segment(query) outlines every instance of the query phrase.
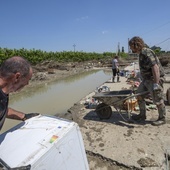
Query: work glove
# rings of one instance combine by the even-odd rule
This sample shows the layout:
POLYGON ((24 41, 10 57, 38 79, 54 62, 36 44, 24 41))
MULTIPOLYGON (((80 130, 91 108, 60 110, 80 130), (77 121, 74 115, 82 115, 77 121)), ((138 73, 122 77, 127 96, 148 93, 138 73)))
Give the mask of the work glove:
POLYGON ((155 91, 160 90, 160 85, 156 83, 154 83, 153 86, 153 90, 155 91))
POLYGON ((24 118, 22 120, 24 121, 33 117, 40 115, 39 113, 27 113, 29 114, 25 114, 24 118))

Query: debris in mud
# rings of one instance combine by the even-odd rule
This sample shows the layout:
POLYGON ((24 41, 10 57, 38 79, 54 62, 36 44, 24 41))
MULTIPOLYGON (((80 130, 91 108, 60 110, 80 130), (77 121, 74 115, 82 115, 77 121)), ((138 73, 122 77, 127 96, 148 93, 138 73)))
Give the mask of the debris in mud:
POLYGON ((142 158, 137 161, 140 166, 143 167, 158 167, 157 163, 153 160, 151 158, 145 157, 147 158, 142 158))
POLYGON ((39 72, 33 75, 35 76, 32 77, 32 81, 39 81, 48 80, 48 77, 46 73, 43 72, 39 72))

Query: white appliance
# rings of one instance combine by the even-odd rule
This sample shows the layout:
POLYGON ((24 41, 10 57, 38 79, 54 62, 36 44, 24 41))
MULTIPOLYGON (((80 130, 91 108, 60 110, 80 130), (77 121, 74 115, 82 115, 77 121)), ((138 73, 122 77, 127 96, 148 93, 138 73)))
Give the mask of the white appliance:
POLYGON ((4 133, 0 135, 0 169, 2 168, 6 169, 15 168, 27 170, 31 169, 32 170, 89 170, 87 158, 82 137, 80 130, 78 126, 75 122, 70 121, 51 116, 45 116, 39 115, 23 122, 4 133))

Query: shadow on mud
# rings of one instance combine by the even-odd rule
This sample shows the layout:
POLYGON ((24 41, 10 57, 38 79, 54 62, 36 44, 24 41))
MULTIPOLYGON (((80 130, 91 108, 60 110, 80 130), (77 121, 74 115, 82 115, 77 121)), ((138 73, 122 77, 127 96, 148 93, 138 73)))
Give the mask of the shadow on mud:
POLYGON ((100 119, 96 113, 95 110, 93 110, 91 111, 84 116, 84 119, 87 120, 97 121, 110 123, 124 127, 125 125, 128 128, 132 128, 136 127, 133 125, 144 125, 151 124, 152 121, 147 120, 138 122, 136 121, 134 121, 128 118, 128 114, 126 112, 122 112, 121 114, 116 111, 112 111, 112 114, 110 118, 108 119, 100 119))

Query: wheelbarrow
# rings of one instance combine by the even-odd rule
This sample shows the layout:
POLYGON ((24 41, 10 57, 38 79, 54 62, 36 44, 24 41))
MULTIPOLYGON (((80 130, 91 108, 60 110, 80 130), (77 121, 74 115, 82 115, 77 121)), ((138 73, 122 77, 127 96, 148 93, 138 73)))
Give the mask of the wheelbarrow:
MULTIPOLYGON (((144 95, 148 93, 148 92, 139 93, 134 95, 132 90, 121 90, 119 91, 113 91, 97 93, 93 96, 93 98, 98 100, 99 102, 99 103, 96 108, 95 111, 101 120, 102 119, 108 119, 110 118, 112 114, 112 110, 111 106, 113 106, 118 112, 124 120, 125 120, 121 114, 120 114, 122 110, 126 110, 127 111, 129 120, 130 120, 132 110, 134 110, 129 106, 131 105, 127 105, 127 107, 125 107, 125 102, 128 101, 133 102, 130 104, 135 104, 132 99, 139 95, 144 95)), ((137 100, 136 101, 137 103, 137 100)))

